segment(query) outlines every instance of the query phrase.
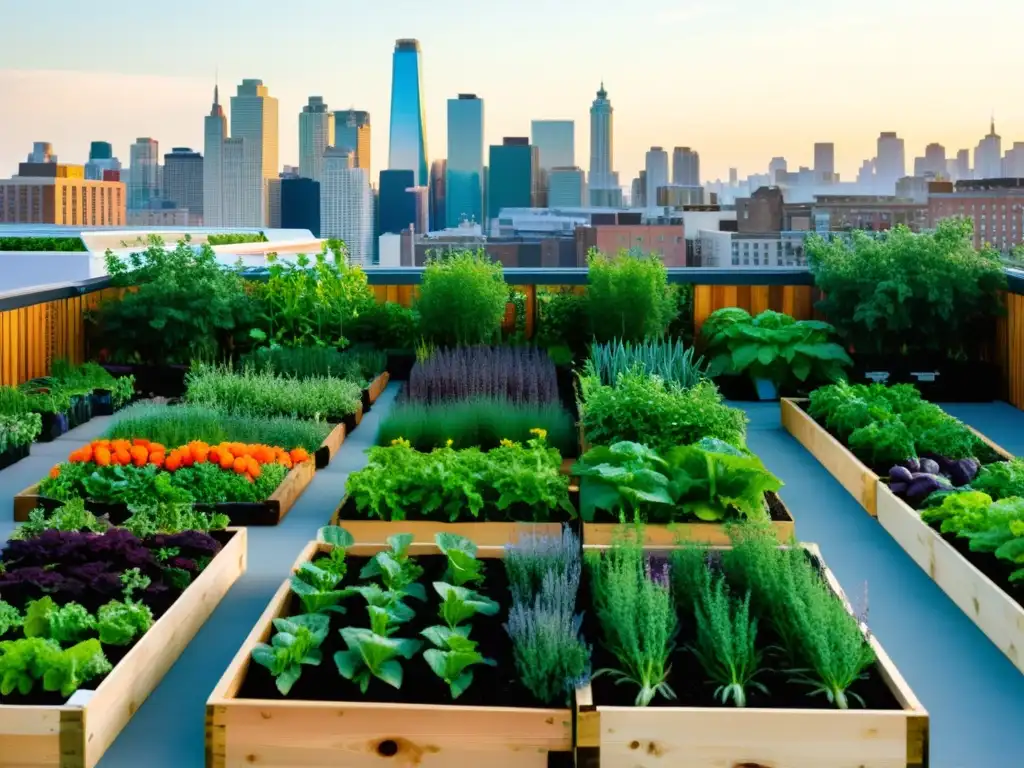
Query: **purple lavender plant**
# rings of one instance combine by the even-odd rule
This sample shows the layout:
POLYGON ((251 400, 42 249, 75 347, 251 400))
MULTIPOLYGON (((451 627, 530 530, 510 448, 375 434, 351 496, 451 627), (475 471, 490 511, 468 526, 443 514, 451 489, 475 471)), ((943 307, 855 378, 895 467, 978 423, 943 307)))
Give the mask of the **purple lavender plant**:
POLYGON ((433 403, 482 397, 501 399, 516 403, 550 403, 559 400, 555 365, 545 351, 526 347, 461 347, 438 350, 427 361, 416 364, 411 372, 409 381, 402 391, 402 401, 433 403))

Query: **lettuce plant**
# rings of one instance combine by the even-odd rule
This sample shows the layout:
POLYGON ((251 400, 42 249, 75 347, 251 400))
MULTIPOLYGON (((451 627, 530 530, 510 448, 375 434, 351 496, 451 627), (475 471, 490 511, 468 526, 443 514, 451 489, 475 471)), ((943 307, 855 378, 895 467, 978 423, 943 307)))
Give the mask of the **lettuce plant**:
POLYGON ((96 625, 94 617, 81 605, 73 602, 58 607, 48 595, 36 600, 31 601, 27 604, 23 628, 25 637, 39 637, 51 639, 61 645, 70 645, 79 642, 95 631, 96 625))
POLYGON ((477 548, 475 544, 467 538, 452 533, 437 533, 434 538, 438 547, 448 560, 448 567, 444 575, 444 580, 456 586, 463 586, 469 583, 478 583, 484 580, 483 567, 484 563, 476 558, 477 548))
POLYGON ((106 645, 123 646, 129 645, 135 638, 142 635, 150 629, 154 621, 152 610, 141 602, 128 599, 121 601, 112 601, 100 607, 97 613, 95 625, 98 631, 100 642, 106 645))
POLYGON ((342 579, 335 572, 307 562, 302 564, 298 570, 291 578, 291 590, 300 597, 304 612, 311 614, 327 612, 345 613, 345 608, 339 604, 351 591, 335 589, 342 579))
POLYGON ((422 641, 411 639, 403 639, 379 635, 371 629, 352 627, 346 627, 340 630, 343 639, 348 649, 335 653, 334 659, 339 672, 343 677, 358 684, 362 693, 366 693, 372 679, 376 678, 397 689, 402 688, 403 670, 398 658, 412 659, 422 646, 422 641))
POLYGON ((22 540, 32 539, 47 530, 102 532, 111 526, 107 523, 100 520, 85 508, 85 499, 75 497, 49 513, 40 507, 30 511, 28 520, 17 528, 12 535, 11 539, 22 540))
POLYGON ((23 618, 19 610, 12 605, 0 599, 0 637, 2 637, 8 632, 22 626, 23 618))
POLYGON ((468 588, 456 586, 442 582, 434 582, 433 587, 442 599, 438 614, 446 623, 448 627, 453 629, 477 614, 488 616, 495 616, 499 609, 498 603, 468 588))
POLYGON ((496 662, 481 655, 477 650, 478 643, 468 638, 470 627, 457 627, 431 626, 421 632, 435 647, 424 651, 424 658, 433 672, 449 686, 452 698, 457 699, 473 682, 472 666, 483 664, 489 666, 496 666, 496 662))
POLYGON ((107 674, 113 668, 103 654, 99 641, 94 638, 83 641, 66 650, 62 650, 56 642, 39 637, 32 637, 0 642, 0 695, 8 696, 16 692, 21 695, 28 695, 39 681, 45 691, 58 692, 67 697, 89 680, 107 674))
POLYGON ((424 586, 416 582, 423 573, 423 569, 408 555, 408 550, 414 539, 413 534, 395 534, 386 539, 391 550, 378 553, 362 568, 359 578, 366 579, 379 577, 390 592, 402 593, 422 601, 426 601, 426 592, 424 586))
POLYGON ((329 618, 326 614, 311 613, 287 618, 276 618, 273 622, 276 632, 269 645, 260 642, 252 651, 253 661, 267 668, 275 679, 275 684, 282 695, 287 696, 301 675, 303 665, 318 666, 322 661, 321 645, 326 638, 329 630, 329 618))
POLYGON ((609 446, 598 446, 588 451, 572 466, 571 474, 580 477, 581 518, 585 521, 593 521, 597 510, 605 510, 614 514, 624 522, 640 518, 640 511, 651 505, 672 506, 673 500, 669 492, 668 465, 655 451, 637 442, 622 441, 609 446))
POLYGON ((347 571, 345 560, 347 549, 355 543, 354 538, 348 531, 338 526, 325 526, 318 531, 318 541, 328 544, 331 548, 326 559, 320 561, 320 567, 336 575, 339 580, 343 579, 347 571))

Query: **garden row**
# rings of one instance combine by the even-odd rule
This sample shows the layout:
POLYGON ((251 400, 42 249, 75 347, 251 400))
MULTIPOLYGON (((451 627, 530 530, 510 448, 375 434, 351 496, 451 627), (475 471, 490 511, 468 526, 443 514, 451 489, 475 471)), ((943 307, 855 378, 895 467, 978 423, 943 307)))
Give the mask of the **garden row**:
MULTIPOLYGON (((280 347, 261 350, 245 359, 237 371, 229 367, 197 365, 188 375, 184 400, 177 404, 138 402, 116 418, 103 437, 71 452, 66 461, 54 467, 46 478, 22 491, 14 499, 14 519, 24 522, 35 508, 51 511, 68 500, 83 499, 90 511, 120 524, 133 510, 166 499, 185 501, 224 514, 232 525, 273 525, 279 523, 313 478, 314 468, 324 468, 387 384, 384 354, 368 352, 340 352, 330 348, 290 349, 280 347)), ((10 388, 8 401, 29 404, 40 395, 10 388)), ((64 393, 61 379, 33 385, 64 393)), ((21 417, 39 416, 30 410, 21 417)))
POLYGON ((1017 459, 932 403, 924 401, 912 386, 857 385, 837 384, 813 391, 809 400, 783 400, 782 424, 825 466, 954 602, 1023 673, 1024 662, 1018 650, 1024 646, 1024 462, 1017 459))

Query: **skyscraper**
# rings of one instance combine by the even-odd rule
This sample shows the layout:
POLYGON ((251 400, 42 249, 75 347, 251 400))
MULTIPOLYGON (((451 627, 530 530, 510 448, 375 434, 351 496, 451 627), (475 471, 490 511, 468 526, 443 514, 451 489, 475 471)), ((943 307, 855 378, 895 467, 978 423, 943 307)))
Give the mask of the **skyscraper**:
POLYGON ((541 169, 546 172, 555 167, 574 167, 576 163, 575 158, 575 135, 574 122, 570 120, 533 120, 531 124, 531 143, 538 148, 539 164, 541 169))
MULTIPOLYGON (((619 186, 613 172, 613 115, 614 111, 602 82, 591 107, 590 116, 591 149, 589 175, 591 205, 600 206, 616 205, 611 200, 614 196, 611 190, 619 186)), ((621 204, 621 190, 618 197, 621 204)))
POLYGON ((778 184, 778 179, 781 174, 786 172, 788 167, 787 161, 785 157, 776 156, 772 158, 768 167, 770 182, 773 185, 778 184))
POLYGON ((160 186, 159 181, 159 144, 155 139, 143 137, 137 139, 130 149, 130 167, 128 177, 128 199, 127 204, 128 210, 138 210, 148 208, 150 201, 159 197, 160 186))
POLYGON ((104 171, 121 171, 121 164, 119 159, 113 156, 113 148, 109 142, 101 141, 92 141, 90 147, 89 159, 85 166, 85 178, 91 180, 104 180, 104 171))
POLYGON ((243 161, 240 196, 244 223, 234 226, 263 226, 267 223, 268 208, 267 183, 269 179, 276 178, 279 170, 278 111, 278 99, 270 96, 268 88, 258 79, 246 79, 238 86, 236 95, 231 97, 231 138, 243 140, 243 161))
POLYGON ((380 172, 378 188, 379 201, 378 226, 378 234, 400 234, 403 230, 415 224, 417 217, 417 202, 415 192, 415 172, 411 170, 400 170, 389 169, 380 172))
POLYGON ((553 167, 548 172, 548 208, 572 208, 585 206, 586 188, 585 173, 577 167, 553 167))
POLYGON ((89 160, 108 160, 113 158, 113 151, 111 143, 103 141, 92 141, 90 145, 89 160))
POLYGON ((539 193, 539 165, 537 148, 531 145, 527 137, 506 137, 501 145, 492 145, 489 150, 487 207, 488 219, 495 219, 503 208, 527 208, 536 206, 539 193))
POLYGON ((374 205, 373 194, 366 170, 354 166, 354 154, 350 149, 329 147, 325 150, 320 189, 320 236, 326 238, 339 238, 347 244, 350 264, 372 265, 374 252, 374 205))
POLYGON ((830 142, 818 142, 814 144, 814 170, 817 177, 822 178, 826 173, 830 176, 835 173, 834 148, 834 144, 830 142))
POLYGON ((416 185, 427 185, 428 179, 425 116, 421 80, 421 49, 418 39, 401 39, 396 41, 393 57, 393 69, 389 151, 389 170, 413 170, 416 174, 416 185))
POLYGON ((164 199, 175 203, 177 207, 188 209, 190 217, 195 216, 197 220, 203 216, 204 208, 203 196, 204 190, 204 157, 190 148, 176 147, 169 153, 164 155, 164 166, 162 195, 164 199))
POLYGON ((484 102, 473 94, 459 94, 458 98, 448 100, 447 128, 448 132, 447 144, 445 226, 456 227, 463 219, 483 223, 484 114, 484 102))
POLYGON ((34 142, 32 151, 27 157, 27 162, 32 163, 58 163, 58 158, 53 152, 53 145, 49 142, 34 142))
POLYGON ((890 195, 894 193, 896 181, 906 175, 906 167, 904 141, 894 132, 882 132, 877 141, 877 149, 875 175, 876 184, 880 193, 890 195))
POLYGON ((310 96, 299 117, 299 150, 300 158, 299 173, 300 177, 316 180, 320 179, 323 162, 323 156, 326 146, 335 146, 335 126, 334 115, 330 113, 321 96, 310 96))
POLYGON ((962 149, 957 152, 955 164, 957 179, 972 179, 972 170, 970 164, 970 153, 968 149, 962 149))
POLYGON ((291 177, 281 179, 281 227, 288 229, 308 229, 314 237, 320 237, 320 182, 307 178, 297 178, 291 177))
MULTIPOLYGON (((221 144, 221 220, 212 226, 240 227, 245 226, 253 226, 251 215, 247 215, 245 207, 247 199, 243 193, 243 182, 252 175, 246 168, 245 141, 240 138, 230 137, 224 139, 221 144)), ((208 227, 212 223, 203 221, 208 227)))
POLYGON ((700 186, 700 165, 699 154, 690 147, 678 147, 673 148, 672 163, 672 184, 684 186, 700 186))
POLYGON ((203 199, 203 219, 206 226, 224 226, 223 197, 223 160, 224 142, 227 137, 227 124, 223 109, 219 102, 219 88, 215 86, 213 103, 209 114, 204 119, 203 199))
POLYGON ((371 126, 370 113, 363 111, 350 109, 335 111, 334 116, 335 146, 340 149, 351 149, 354 153, 354 167, 365 170, 368 177, 372 178, 371 150, 371 126))
POLYGON ((1001 138, 995 131, 994 118, 991 122, 989 134, 982 138, 975 150, 974 158, 975 178, 982 179, 999 178, 1002 174, 1002 161, 1001 138))
POLYGON ((447 198, 447 159, 436 159, 431 163, 430 172, 430 184, 427 190, 428 198, 428 210, 429 230, 434 231, 444 229, 446 222, 447 198))
POLYGON ((648 207, 654 207, 657 203, 657 188, 667 186, 669 182, 669 159, 668 154, 661 146, 654 146, 645 155, 646 184, 645 189, 645 200, 648 207))

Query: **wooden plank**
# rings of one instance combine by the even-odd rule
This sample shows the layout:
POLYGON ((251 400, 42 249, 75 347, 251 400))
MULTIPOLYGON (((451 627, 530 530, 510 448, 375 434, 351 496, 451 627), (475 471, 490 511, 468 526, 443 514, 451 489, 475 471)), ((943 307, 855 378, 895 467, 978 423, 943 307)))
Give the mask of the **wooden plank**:
POLYGON ((235 529, 232 538, 210 564, 104 679, 84 707, 0 705, 0 768, 92 768, 171 667, 246 567, 246 530, 235 529))
POLYGON ((277 524, 282 521, 312 481, 316 472, 314 460, 309 460, 296 465, 288 472, 284 479, 267 501, 279 505, 277 524))
POLYGON ((872 516, 876 516, 876 501, 878 476, 860 461, 842 444, 806 413, 799 405, 808 401, 783 398, 780 403, 783 427, 804 446, 861 505, 872 516))
MULTIPOLYGON (((745 708, 631 707, 602 706, 589 687, 576 691, 577 745, 578 755, 586 758, 577 764, 605 768, 726 768, 905 768, 926 765, 928 725, 928 715, 876 639, 862 627, 877 656, 875 667, 901 706, 902 710, 772 709, 745 708)), ((826 580, 850 611, 850 605, 830 570, 821 560, 826 580)), ((804 545, 820 559, 817 545, 804 545)))
POLYGON ((877 490, 879 523, 946 594, 1010 660, 1020 671, 1024 673, 1024 609, 996 584, 975 567, 929 525, 922 521, 919 514, 889 490, 886 484, 879 482, 877 490))
POLYGON ((326 450, 328 454, 327 461, 328 464, 334 457, 344 442, 346 435, 346 428, 344 424, 337 424, 322 442, 320 448, 322 450, 326 450))
MULTIPOLYGON (((427 768, 547 768, 549 751, 569 752, 572 748, 572 712, 567 709, 528 709, 447 705, 385 704, 370 702, 318 702, 291 700, 243 700, 235 698, 249 665, 253 646, 270 638, 273 619, 284 615, 290 603, 289 582, 282 585, 216 687, 207 704, 207 768, 242 768, 253 764, 271 768, 336 768, 408 767, 427 768)), ((329 546, 313 542, 305 547, 292 571, 329 546)), ((369 556, 383 548, 378 545, 356 545, 347 550, 353 556, 369 556)), ((480 547, 478 557, 490 559, 503 557, 502 547, 480 547)), ((410 555, 437 554, 436 546, 416 543, 410 549, 410 555)))

